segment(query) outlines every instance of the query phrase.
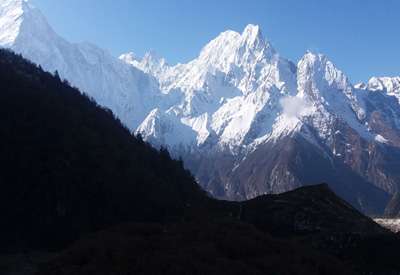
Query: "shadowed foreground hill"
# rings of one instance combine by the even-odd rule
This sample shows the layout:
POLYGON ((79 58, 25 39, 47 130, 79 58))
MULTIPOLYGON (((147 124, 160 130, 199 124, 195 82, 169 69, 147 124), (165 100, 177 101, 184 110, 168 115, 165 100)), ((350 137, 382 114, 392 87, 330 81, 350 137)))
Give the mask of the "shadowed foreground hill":
POLYGON ((260 229, 273 233, 274 235, 289 236, 294 234, 315 235, 321 232, 324 234, 333 234, 345 232, 362 235, 368 235, 387 232, 387 231, 356 210, 348 203, 338 197, 334 192, 330 190, 327 184, 303 187, 293 191, 277 195, 272 195, 262 196, 252 200, 242 203, 243 207, 241 215, 242 219, 250 223, 257 225, 260 229))
POLYGON ((239 275, 244 274, 264 274, 273 275, 306 274, 310 275, 325 274, 352 274, 345 265, 333 257, 325 255, 304 247, 293 241, 279 240, 261 232, 252 226, 245 224, 231 222, 211 223, 188 223, 177 225, 127 224, 98 233, 75 244, 58 258, 42 269, 39 275, 51 275, 55 274, 64 275, 152 274, 171 274, 178 275, 191 274, 195 275, 208 274, 212 275, 225 274, 239 275))
MULTIPOLYGON (((396 254, 400 245, 399 238, 383 229, 339 198, 324 185, 303 188, 286 194, 266 196, 246 202, 225 202, 211 199, 199 187, 189 172, 184 169, 181 161, 172 160, 166 150, 157 151, 140 139, 133 137, 109 111, 101 108, 88 98, 64 82, 11 52, 0 50, 0 184, 0 214, 2 218, 0 241, 0 252, 53 251, 59 256, 40 266, 39 274, 257 274, 394 274, 400 269, 396 254)), ((13 272, 6 266, 4 272, 0 256, 0 273, 13 272)))

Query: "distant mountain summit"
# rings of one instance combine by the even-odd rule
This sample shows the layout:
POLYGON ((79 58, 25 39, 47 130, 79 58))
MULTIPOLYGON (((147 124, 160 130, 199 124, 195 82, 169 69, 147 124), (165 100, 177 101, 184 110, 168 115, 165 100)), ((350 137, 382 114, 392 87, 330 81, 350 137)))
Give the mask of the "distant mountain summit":
POLYGON ((384 91, 389 95, 394 96, 400 100, 400 77, 374 77, 369 80, 367 87, 366 85, 366 89, 373 91, 384 91))
POLYGON ((307 52, 297 65, 281 56, 264 36, 258 25, 248 25, 243 32, 225 31, 203 48, 198 57, 186 64, 170 65, 152 52, 141 58, 132 53, 121 55, 120 60, 90 44, 72 44, 59 37, 51 28, 39 11, 25 1, 7 0, 0 7, 0 45, 14 50, 51 72, 57 70, 61 76, 93 98, 101 105, 111 109, 118 118, 132 131, 140 134, 153 145, 169 147, 175 157, 182 157, 186 165, 196 176, 201 185, 216 197, 234 200, 250 199, 263 194, 286 192, 309 182, 329 182, 333 190, 364 212, 382 214, 391 197, 399 191, 400 174, 396 171, 400 161, 400 115, 398 78, 372 78, 367 84, 353 85, 345 74, 326 56, 316 53, 307 52))

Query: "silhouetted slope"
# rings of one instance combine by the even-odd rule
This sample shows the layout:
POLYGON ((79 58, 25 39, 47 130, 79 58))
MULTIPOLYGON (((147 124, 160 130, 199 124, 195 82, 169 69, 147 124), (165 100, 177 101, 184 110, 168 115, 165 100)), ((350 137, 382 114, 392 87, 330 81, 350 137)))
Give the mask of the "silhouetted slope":
POLYGON ((334 192, 330 190, 327 184, 303 187, 293 191, 277 195, 269 195, 260 197, 243 203, 243 210, 241 216, 242 220, 256 225, 260 228, 266 231, 284 236, 296 234, 324 234, 349 233, 363 235, 368 235, 380 233, 387 233, 387 231, 362 214, 348 203, 338 197, 334 192))
POLYGON ((124 221, 154 221, 175 220, 182 216, 188 202, 194 205, 198 198, 205 198, 204 194, 197 185, 189 172, 184 170, 180 161, 172 160, 166 150, 157 151, 141 140, 133 137, 112 114, 109 110, 102 109, 90 99, 60 80, 57 74, 53 76, 11 52, 0 50, 0 168, 0 215, 6 223, 2 226, 1 247, 5 247, 4 242, 14 246, 33 245, 44 247, 61 244, 66 241, 75 239, 83 232, 89 232, 108 224, 124 221))

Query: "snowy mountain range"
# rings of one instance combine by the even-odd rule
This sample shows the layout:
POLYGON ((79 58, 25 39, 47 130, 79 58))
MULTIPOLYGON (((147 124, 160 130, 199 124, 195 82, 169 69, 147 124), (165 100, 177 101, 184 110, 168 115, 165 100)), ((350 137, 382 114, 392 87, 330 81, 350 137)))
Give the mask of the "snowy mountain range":
POLYGON ((155 146, 167 146, 176 157, 182 157, 186 165, 195 175, 201 185, 215 197, 236 200, 249 199, 263 194, 284 192, 306 184, 328 182, 336 192, 363 211, 373 214, 382 214, 394 194, 400 190, 400 78, 374 77, 368 83, 352 84, 344 73, 340 70, 324 55, 309 52, 296 64, 280 56, 256 25, 248 25, 243 32, 225 31, 204 47, 197 58, 188 63, 172 66, 151 52, 140 58, 133 53, 122 54, 118 59, 106 51, 88 43, 76 44, 67 41, 55 33, 39 10, 25 0, 0 0, 0 46, 12 49, 51 72, 58 71, 59 75, 109 109, 132 131, 138 133, 155 146))

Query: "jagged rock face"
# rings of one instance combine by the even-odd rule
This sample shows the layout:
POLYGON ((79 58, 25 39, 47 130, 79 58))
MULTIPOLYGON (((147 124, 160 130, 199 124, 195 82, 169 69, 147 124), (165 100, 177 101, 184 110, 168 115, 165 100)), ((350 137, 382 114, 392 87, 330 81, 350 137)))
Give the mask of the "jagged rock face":
MULTIPOLYGON (((359 174, 351 165, 346 163, 340 158, 328 153, 330 149, 325 147, 322 143, 316 146, 300 135, 294 137, 282 139, 277 143, 266 143, 247 155, 239 164, 235 164, 234 159, 228 154, 215 155, 201 162, 194 161, 197 165, 193 169, 205 185, 208 190, 213 190, 213 195, 222 198, 228 197, 234 200, 242 200, 254 198, 262 194, 274 194, 289 191, 304 185, 304 183, 313 184, 320 182, 328 182, 335 192, 364 212, 377 215, 383 213, 387 203, 390 198, 387 192, 375 186, 367 179, 359 174), (211 162, 212 158, 217 161, 211 162)), ((189 165, 194 163, 189 161, 189 165)))
POLYGON ((149 53, 143 58, 138 58, 132 53, 121 55, 119 59, 92 45, 69 43, 54 32, 40 12, 26 1, 16 0, 5 0, 0 5, 0 45, 13 49, 49 71, 58 70, 61 76, 95 99, 100 105, 110 108, 125 125, 154 145, 168 147, 176 157, 181 156, 202 185, 214 196, 227 199, 241 199, 290 190, 307 182, 338 181, 325 176, 344 175, 335 186, 351 186, 341 193, 359 208, 367 211, 376 206, 372 212, 382 211, 381 191, 388 197, 399 190, 400 175, 397 168, 400 160, 400 133, 399 78, 373 78, 366 84, 353 85, 346 76, 326 56, 308 52, 296 65, 280 56, 264 36, 258 26, 248 25, 242 33, 231 31, 224 32, 204 47, 197 58, 188 63, 171 66, 164 59, 149 53), (377 202, 368 203, 369 191, 378 188, 377 202), (359 187, 351 181, 359 181, 370 188, 359 187))

